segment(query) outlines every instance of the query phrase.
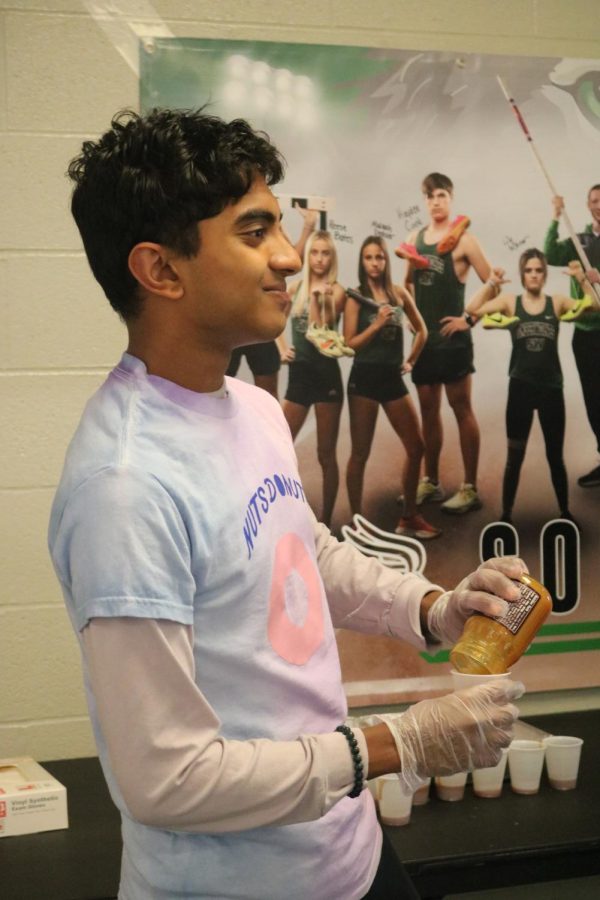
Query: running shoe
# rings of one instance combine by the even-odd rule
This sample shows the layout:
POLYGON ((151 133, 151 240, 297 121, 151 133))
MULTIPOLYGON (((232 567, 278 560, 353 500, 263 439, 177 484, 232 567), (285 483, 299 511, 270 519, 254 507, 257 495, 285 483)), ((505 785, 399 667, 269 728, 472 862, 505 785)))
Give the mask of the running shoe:
POLYGON ((499 312, 496 312, 483 316, 482 321, 482 327, 485 329, 504 329, 509 328, 520 321, 519 316, 507 316, 499 312))
POLYGON ((579 486, 584 488, 600 486, 600 464, 588 473, 578 478, 577 482, 579 486))
MULTIPOLYGON (((445 495, 440 483, 431 481, 426 475, 419 482, 417 489, 416 504, 420 505, 427 501, 438 502, 444 499, 445 495)), ((396 502, 400 505, 404 504, 404 494, 402 493, 396 497, 396 502)))
POLYGON ((417 490, 416 502, 418 506, 426 502, 438 502, 443 500, 445 495, 440 483, 431 480, 428 476, 425 476, 420 479, 417 490))
POLYGON ((329 336, 330 336, 335 340, 339 347, 343 355, 350 357, 355 357, 355 350, 347 345, 344 338, 342 334, 335 330, 331 329, 329 332, 329 336))
POLYGON ((429 260, 425 257, 419 254, 415 246, 407 243, 402 243, 394 250, 395 254, 401 258, 408 260, 418 269, 424 269, 429 267, 429 260))
POLYGON ((592 298, 586 295, 575 303, 575 305, 569 310, 560 316, 561 321, 569 322, 578 319, 585 310, 593 306, 593 302, 592 298))
POLYGON ((395 533, 401 535, 416 538, 422 540, 429 540, 437 537, 441 535, 442 531, 429 523, 420 514, 416 514, 410 517, 402 517, 399 521, 395 529, 395 533))
POLYGON ((324 356, 338 358, 342 356, 343 352, 338 342, 335 338, 337 332, 333 332, 325 326, 319 326, 315 323, 311 323, 306 332, 306 339, 314 345, 319 352, 324 356))
POLYGON ((471 484, 467 483, 463 483, 458 491, 451 497, 441 505, 441 509, 446 513, 458 515, 481 508, 482 504, 479 498, 476 488, 471 484))
POLYGON ((459 215, 451 224, 448 233, 437 243, 437 252, 441 255, 445 254, 453 250, 456 246, 464 233, 470 225, 470 219, 466 216, 459 215))
POLYGON ((306 333, 306 339, 312 343, 316 346, 316 342, 322 337, 325 331, 325 326, 319 325, 315 322, 311 322, 308 326, 306 333))

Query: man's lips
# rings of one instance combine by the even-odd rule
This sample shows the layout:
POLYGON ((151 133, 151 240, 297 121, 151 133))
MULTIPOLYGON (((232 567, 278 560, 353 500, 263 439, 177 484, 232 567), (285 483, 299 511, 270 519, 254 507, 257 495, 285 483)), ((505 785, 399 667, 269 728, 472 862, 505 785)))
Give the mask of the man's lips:
POLYGON ((263 290, 268 293, 276 300, 283 309, 286 309, 291 303, 291 299, 284 283, 283 285, 266 286, 263 290))

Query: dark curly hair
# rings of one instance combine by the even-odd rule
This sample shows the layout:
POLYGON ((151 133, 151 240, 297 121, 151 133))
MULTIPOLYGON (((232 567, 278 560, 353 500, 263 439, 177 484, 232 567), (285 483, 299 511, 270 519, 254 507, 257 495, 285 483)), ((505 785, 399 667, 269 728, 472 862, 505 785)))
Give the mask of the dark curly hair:
POLYGON ((67 174, 75 184, 71 202, 71 210, 80 232, 91 269, 113 307, 124 320, 135 318, 141 310, 138 283, 128 268, 129 253, 134 246, 144 240, 160 243, 188 258, 195 255, 199 248, 197 222, 220 213, 229 203, 238 201, 250 189, 253 179, 260 173, 270 185, 281 181, 285 162, 266 134, 255 131, 241 118, 227 123, 220 118, 189 110, 153 109, 146 117, 129 110, 122 111, 113 118, 110 129, 98 141, 85 141, 79 155, 71 161, 67 174))

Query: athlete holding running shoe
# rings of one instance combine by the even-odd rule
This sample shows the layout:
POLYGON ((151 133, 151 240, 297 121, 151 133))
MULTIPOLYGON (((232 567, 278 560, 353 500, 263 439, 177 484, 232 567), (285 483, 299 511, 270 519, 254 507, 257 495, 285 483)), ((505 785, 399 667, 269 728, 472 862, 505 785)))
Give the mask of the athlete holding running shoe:
POLYGON ((491 299, 505 282, 503 269, 494 269, 491 278, 472 298, 467 308, 468 315, 483 317, 483 328, 509 329, 513 341, 509 369, 509 386, 506 412, 507 458, 503 479, 501 520, 510 523, 521 472, 534 415, 536 410, 542 430, 551 477, 559 508, 560 517, 575 522, 568 505, 568 482, 563 453, 566 419, 562 372, 558 350, 559 321, 577 321, 599 305, 592 297, 593 291, 581 266, 576 263, 570 267, 570 273, 584 292, 582 299, 573 299, 560 294, 548 295, 544 291, 547 274, 547 263, 544 254, 536 248, 530 248, 521 255, 519 262, 520 279, 524 290, 521 294, 503 293, 491 299))
POLYGON ((491 267, 476 237, 466 230, 470 223, 466 215, 450 220, 454 185, 446 175, 434 171, 423 180, 422 187, 430 219, 428 226, 410 234, 408 241, 397 248, 396 254, 407 260, 405 286, 411 291, 428 330, 427 342, 413 369, 412 376, 419 398, 425 447, 425 473, 419 484, 417 503, 443 500, 444 495, 439 476, 439 464, 443 441, 441 411, 443 389, 457 422, 464 473, 464 481, 456 493, 442 504, 443 512, 461 514, 481 507, 476 485, 480 438, 479 428, 471 403, 471 376, 474 371, 472 340, 470 330, 474 323, 464 313, 464 294, 467 278, 472 266, 483 282, 490 276, 491 267))
POLYGON ((339 485, 339 471, 336 451, 344 392, 338 359, 343 355, 355 355, 343 343, 335 328, 346 301, 345 289, 337 282, 337 252, 331 235, 324 231, 316 231, 309 239, 306 245, 302 278, 288 286, 292 300, 291 324, 294 355, 289 364, 289 381, 282 408, 294 440, 307 418, 310 408, 314 404, 317 429, 317 454, 323 477, 322 509, 319 518, 325 525, 330 525, 339 485))

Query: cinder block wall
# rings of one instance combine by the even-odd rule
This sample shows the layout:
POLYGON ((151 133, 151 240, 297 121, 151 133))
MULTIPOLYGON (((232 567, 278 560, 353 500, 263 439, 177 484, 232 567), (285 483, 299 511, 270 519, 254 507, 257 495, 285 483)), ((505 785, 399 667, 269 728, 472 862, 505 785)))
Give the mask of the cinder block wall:
MULTIPOLYGON (((80 0, 0 0, 0 412, 0 757, 24 753, 42 759, 90 755, 95 753, 82 692, 78 652, 47 555, 46 531, 49 508, 67 444, 85 401, 120 355, 125 332, 90 275, 68 209, 69 188, 63 171, 83 140, 102 131, 117 108, 138 105, 137 77, 80 0)), ((222 0, 154 0, 153 11, 177 36, 310 42, 408 48, 600 58, 599 0, 423 0, 419 3, 395 0, 222 0)), ((122 0, 114 6, 139 22, 152 13, 150 3, 122 0)), ((116 28, 129 34, 125 19, 116 28)))

